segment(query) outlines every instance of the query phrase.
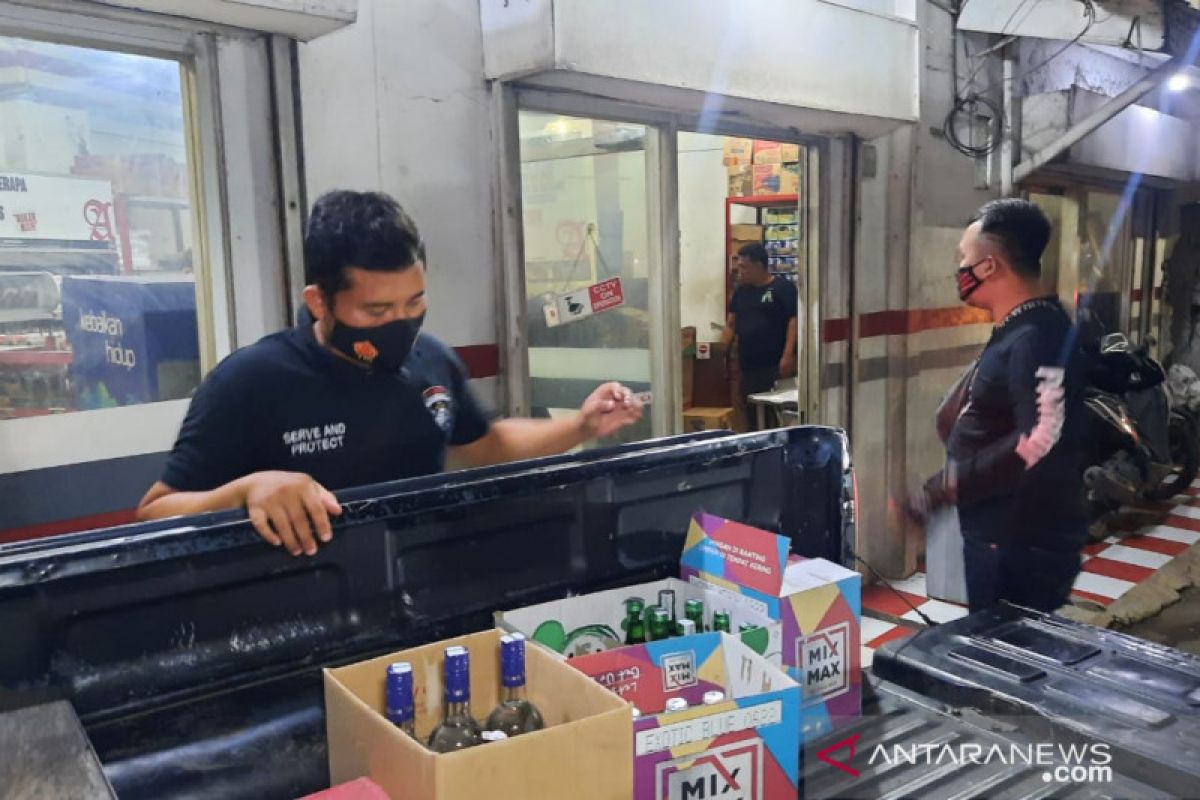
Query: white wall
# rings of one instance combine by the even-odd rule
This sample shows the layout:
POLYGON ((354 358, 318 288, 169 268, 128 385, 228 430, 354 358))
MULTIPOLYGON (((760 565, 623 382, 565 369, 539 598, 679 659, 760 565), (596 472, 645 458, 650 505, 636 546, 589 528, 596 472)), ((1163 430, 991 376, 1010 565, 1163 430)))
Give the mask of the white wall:
POLYGON ((568 0, 482 0, 489 77, 551 69, 809 108, 906 120, 917 118, 917 85, 914 67, 917 56, 917 30, 912 24, 818 0, 757 0, 753 4, 728 0, 608 0, 600 4, 568 0))
MULTIPOLYGON (((307 191, 310 202, 322 192, 337 188, 382 190, 396 197, 416 219, 428 247, 430 306, 427 328, 453 347, 497 343, 496 288, 497 261, 493 238, 491 186, 494 163, 488 89, 483 81, 482 48, 478 0, 423 0, 416 2, 361 0, 358 23, 300 47, 299 59, 307 191)), ((493 380, 476 387, 485 403, 495 402, 493 380)))
POLYGON ((724 137, 704 134, 680 132, 678 144, 679 159, 678 166, 680 246, 680 281, 681 325, 695 327, 698 341, 718 341, 721 333, 712 329, 711 323, 723 323, 725 316, 725 234, 724 203, 727 192, 727 172, 722 162, 724 137))

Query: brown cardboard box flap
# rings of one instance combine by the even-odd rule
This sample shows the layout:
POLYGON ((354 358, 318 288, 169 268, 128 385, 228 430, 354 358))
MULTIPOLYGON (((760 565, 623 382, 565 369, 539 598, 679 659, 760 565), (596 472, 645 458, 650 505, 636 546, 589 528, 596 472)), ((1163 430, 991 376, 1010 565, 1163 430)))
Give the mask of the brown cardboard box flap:
POLYGON ((336 783, 367 775, 396 800, 472 800, 479 797, 522 798, 526 800, 583 800, 626 800, 632 788, 632 726, 630 706, 590 679, 534 646, 526 648, 529 698, 542 712, 547 724, 546 730, 449 754, 434 754, 402 732, 384 718, 384 676, 387 665, 399 660, 412 663, 416 685, 417 735, 423 742, 442 716, 442 653, 451 644, 465 645, 471 653, 472 715, 485 718, 498 700, 498 631, 489 631, 404 651, 324 672, 331 781, 336 783))

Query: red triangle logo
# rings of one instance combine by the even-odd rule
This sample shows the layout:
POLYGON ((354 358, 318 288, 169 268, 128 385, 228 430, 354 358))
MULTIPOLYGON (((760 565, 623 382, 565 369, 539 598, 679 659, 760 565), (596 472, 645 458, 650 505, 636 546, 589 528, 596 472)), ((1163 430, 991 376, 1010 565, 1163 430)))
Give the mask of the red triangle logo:
POLYGON ((841 770, 854 777, 859 777, 861 773, 844 761, 832 757, 830 754, 846 748, 850 749, 847 761, 853 760, 855 756, 857 743, 861 735, 857 733, 825 748, 817 753, 817 758, 827 764, 841 770))

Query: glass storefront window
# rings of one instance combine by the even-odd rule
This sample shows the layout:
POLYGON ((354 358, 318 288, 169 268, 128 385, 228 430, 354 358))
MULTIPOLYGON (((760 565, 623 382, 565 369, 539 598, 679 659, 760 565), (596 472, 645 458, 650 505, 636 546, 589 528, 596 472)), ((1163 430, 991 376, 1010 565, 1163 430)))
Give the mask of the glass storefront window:
POLYGON ((188 153, 180 64, 171 60, 0 36, 0 420, 185 398, 198 384, 200 373, 188 153))
MULTIPOLYGON (((649 298, 648 289, 651 264, 649 255, 646 126, 527 111, 519 113, 525 256, 525 293, 528 312, 528 348, 531 406, 536 417, 573 413, 593 389, 607 380, 619 380, 636 392, 650 391, 649 298)), ((648 413, 639 422, 621 431, 608 443, 642 440, 650 435, 650 417, 648 413)))

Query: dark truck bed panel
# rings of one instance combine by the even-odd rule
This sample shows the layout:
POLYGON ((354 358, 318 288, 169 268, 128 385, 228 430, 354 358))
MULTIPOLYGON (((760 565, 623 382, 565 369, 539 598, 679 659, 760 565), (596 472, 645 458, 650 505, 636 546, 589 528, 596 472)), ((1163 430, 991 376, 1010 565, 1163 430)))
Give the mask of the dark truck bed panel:
MULTIPOLYGON (((994 800, 1076 800, 1108 798, 1160 798, 1163 792, 1115 769, 1111 781, 1067 784, 1045 781, 1045 767, 1022 762, 1019 755, 1009 755, 1011 744, 1023 749, 1038 743, 1012 726, 932 700, 879 678, 864 680, 864 719, 809 745, 803 772, 803 796, 810 798, 838 798, 842 800, 875 800, 885 798, 937 798, 941 800, 967 800, 984 797, 994 800), (960 753, 973 744, 983 753, 995 748, 1004 755, 985 763, 955 762, 949 759, 930 765, 880 757, 870 764, 874 749, 880 745, 889 750, 896 744, 907 751, 914 746, 935 745, 960 753), (814 757, 815 752, 840 743, 857 734, 856 755, 849 763, 861 773, 856 777, 814 757)), ((829 755, 843 760, 848 751, 844 748, 829 755)), ((1066 763, 1056 757, 1053 762, 1061 767, 1066 763)))
POLYGON ((490 626, 492 611, 674 574, 690 514, 699 508, 789 535, 796 552, 842 562, 852 522, 844 435, 834 429, 807 427, 749 435, 702 434, 494 468, 374 486, 338 494, 347 512, 336 526, 335 541, 313 558, 296 559, 263 544, 239 513, 221 513, 0 547, 0 627, 6 639, 0 654, 0 710, 63 697, 73 703, 121 797, 293 797, 323 786, 327 778, 319 668, 490 626))
POLYGON ((1154 787, 1158 796, 1200 797, 1200 660, 1183 652, 1110 631, 1008 606, 921 631, 908 639, 889 643, 874 654, 874 673, 923 695, 955 705, 977 709, 993 718, 1021 718, 1022 728, 1032 735, 1102 742, 1111 745, 1115 769, 1154 787))

